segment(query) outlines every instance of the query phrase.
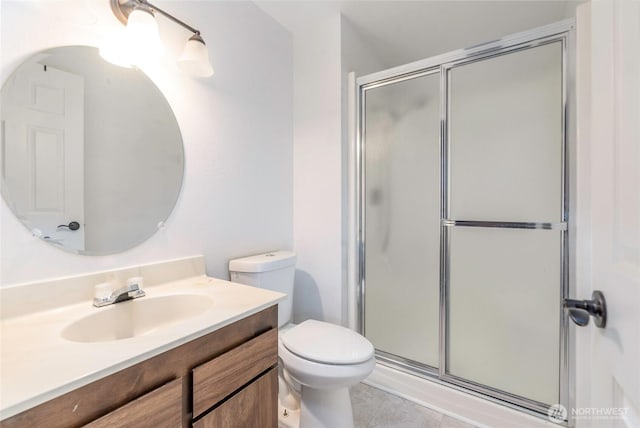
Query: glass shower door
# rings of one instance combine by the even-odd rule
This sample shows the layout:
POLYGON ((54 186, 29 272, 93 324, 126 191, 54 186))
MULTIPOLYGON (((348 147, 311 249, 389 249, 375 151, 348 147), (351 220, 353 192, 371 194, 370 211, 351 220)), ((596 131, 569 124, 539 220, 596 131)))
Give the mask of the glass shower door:
POLYGON ((446 366, 442 371, 443 376, 471 382, 548 405, 560 403, 560 323, 564 243, 566 228, 564 202, 564 159, 562 42, 554 42, 497 56, 445 66, 447 85, 447 146, 445 155, 448 180, 444 188, 446 194, 443 225, 447 303, 446 310, 446 366))
POLYGON ((358 232, 361 330, 375 344, 377 360, 410 373, 438 379, 510 405, 545 415, 553 404, 569 404, 568 321, 561 304, 569 289, 569 254, 567 144, 567 52, 572 23, 564 22, 480 46, 447 54, 359 79, 358 232))
POLYGON ((367 90, 364 102, 366 121, 364 129, 366 144, 364 151, 366 178, 365 187, 366 261, 365 265, 366 289, 364 308, 366 322, 365 335, 374 344, 380 355, 391 355, 436 368, 439 363, 438 338, 439 297, 440 141, 440 87, 439 68, 432 72, 367 90))

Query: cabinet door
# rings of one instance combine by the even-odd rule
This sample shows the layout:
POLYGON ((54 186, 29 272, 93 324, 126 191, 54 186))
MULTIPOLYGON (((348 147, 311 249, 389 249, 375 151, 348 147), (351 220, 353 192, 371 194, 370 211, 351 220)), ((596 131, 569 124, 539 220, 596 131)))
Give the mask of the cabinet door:
POLYGON ((277 368, 272 369, 237 393, 218 407, 194 423, 192 428, 273 428, 277 427, 277 368))
POLYGON ((182 379, 176 379, 146 394, 86 425, 85 428, 156 427, 177 428, 181 427, 182 407, 182 379))
POLYGON ((199 366, 193 370, 193 414, 194 418, 199 416, 250 381, 277 364, 277 329, 272 329, 264 333, 210 361, 199 366))

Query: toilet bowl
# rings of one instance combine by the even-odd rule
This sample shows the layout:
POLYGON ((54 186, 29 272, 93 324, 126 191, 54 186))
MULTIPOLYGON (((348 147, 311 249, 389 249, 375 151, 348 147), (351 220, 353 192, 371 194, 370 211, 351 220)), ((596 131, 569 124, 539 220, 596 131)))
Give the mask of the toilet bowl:
POLYGON ((287 299, 279 304, 279 358, 281 365, 279 372, 279 428, 353 428, 353 418, 349 391, 349 387, 365 379, 372 371, 375 365, 374 349, 371 343, 361 335, 347 328, 321 321, 308 320, 298 325, 290 324, 295 254, 286 250, 233 260, 229 264, 230 276, 232 281, 287 293, 287 299))
POLYGON ((353 427, 353 418, 349 392, 349 388, 366 378, 372 371, 375 365, 374 350, 370 342, 360 335, 344 327, 313 320, 308 320, 284 333, 280 341, 279 354, 284 366, 284 370, 290 377, 289 384, 300 384, 300 428, 353 427))

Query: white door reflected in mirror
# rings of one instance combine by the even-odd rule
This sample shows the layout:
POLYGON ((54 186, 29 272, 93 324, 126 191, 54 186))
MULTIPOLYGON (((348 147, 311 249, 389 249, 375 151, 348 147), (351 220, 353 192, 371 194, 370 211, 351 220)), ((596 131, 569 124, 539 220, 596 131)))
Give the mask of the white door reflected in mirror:
POLYGON ((11 208, 19 219, 37 235, 57 245, 63 246, 69 251, 80 252, 85 249, 84 228, 84 77, 35 63, 26 63, 13 74, 3 95, 2 111, 4 129, 3 140, 3 185, 12 190, 11 196, 7 198, 12 204, 11 208), (72 221, 78 222, 80 226, 76 231, 67 227, 57 227, 72 221))

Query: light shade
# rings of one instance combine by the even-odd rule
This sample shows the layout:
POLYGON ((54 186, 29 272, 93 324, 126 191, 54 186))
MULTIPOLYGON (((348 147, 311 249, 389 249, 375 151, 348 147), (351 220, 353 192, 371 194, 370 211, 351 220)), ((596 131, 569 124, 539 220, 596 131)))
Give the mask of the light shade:
POLYGON ((178 66, 184 71, 196 77, 208 77, 214 74, 214 70, 209 60, 208 51, 203 39, 199 34, 194 34, 186 43, 182 54, 178 61, 178 66))
POLYGON ((146 62, 150 60, 157 59, 164 52, 164 47, 160 39, 157 22, 151 12, 141 8, 136 8, 129 14, 127 24, 127 40, 131 57, 131 61, 134 63, 146 62))

